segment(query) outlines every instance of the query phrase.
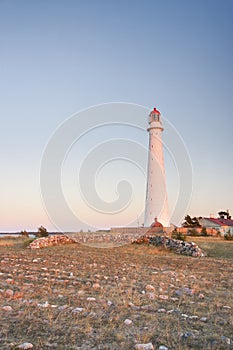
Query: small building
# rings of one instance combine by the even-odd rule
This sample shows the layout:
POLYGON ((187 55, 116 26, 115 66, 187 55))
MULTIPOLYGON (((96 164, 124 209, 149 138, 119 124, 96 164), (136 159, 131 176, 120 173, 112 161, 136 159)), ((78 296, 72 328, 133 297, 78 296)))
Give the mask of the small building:
POLYGON ((201 226, 206 228, 206 229, 210 228, 215 229, 223 236, 228 233, 231 233, 229 234, 233 235, 233 220, 226 218, 208 218, 204 217, 199 219, 199 224, 200 222, 201 226))
POLYGON ((157 220, 157 216, 154 220, 154 221, 150 227, 147 232, 147 234, 163 234, 164 232, 164 228, 162 224, 157 220))

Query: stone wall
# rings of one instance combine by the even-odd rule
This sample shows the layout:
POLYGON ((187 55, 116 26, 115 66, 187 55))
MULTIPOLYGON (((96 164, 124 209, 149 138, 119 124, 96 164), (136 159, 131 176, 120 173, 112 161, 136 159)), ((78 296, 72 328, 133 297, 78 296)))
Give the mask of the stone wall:
POLYGON ((74 239, 70 238, 65 235, 53 235, 46 237, 42 237, 34 240, 34 241, 29 244, 29 248, 33 249, 37 249, 46 247, 59 245, 75 243, 74 239))
POLYGON ((151 244, 159 247, 160 246, 172 251, 175 253, 190 256, 197 257, 201 257, 206 256, 206 253, 200 248, 199 248, 197 244, 193 242, 186 242, 179 240, 173 239, 169 237, 165 236, 143 236, 134 242, 140 244, 144 243, 151 244))
POLYGON ((146 234, 146 232, 150 229, 147 227, 113 227, 110 229, 110 233, 113 234, 138 234, 142 235, 146 234))
POLYGON ((36 239, 31 243, 30 242, 29 248, 33 249, 37 249, 52 246, 67 244, 74 243, 87 244, 97 243, 101 244, 102 243, 109 243, 118 245, 129 244, 133 242, 140 237, 141 237, 141 233, 135 234, 137 233, 129 234, 121 234, 99 233, 71 233, 62 235, 62 234, 53 235, 36 239))
POLYGON ((37 249, 47 247, 75 243, 87 244, 96 243, 109 243, 119 245, 134 243, 141 244, 143 243, 150 244, 157 246, 161 246, 167 249, 171 250, 176 253, 191 256, 204 256, 206 255, 195 243, 191 242, 185 242, 178 240, 176 240, 166 236, 154 235, 155 236, 136 234, 115 234, 115 235, 107 233, 105 234, 101 233, 72 233, 74 234, 64 235, 59 234, 57 235, 53 235, 46 237, 39 238, 30 243, 29 248, 33 249, 37 249))
POLYGON ((85 244, 98 243, 106 243, 123 244, 127 244, 131 243, 143 235, 139 232, 140 233, 123 233, 125 234, 119 233, 112 234, 110 233, 70 233, 68 236, 72 238, 74 240, 79 243, 85 244))
MULTIPOLYGON (((114 227, 110 229, 110 234, 130 234, 140 234, 141 236, 146 234, 150 232, 151 228, 152 227, 114 227)), ((167 234, 169 234, 173 229, 173 227, 163 227, 162 230, 167 234)), ((161 230, 161 228, 158 229, 161 230)))

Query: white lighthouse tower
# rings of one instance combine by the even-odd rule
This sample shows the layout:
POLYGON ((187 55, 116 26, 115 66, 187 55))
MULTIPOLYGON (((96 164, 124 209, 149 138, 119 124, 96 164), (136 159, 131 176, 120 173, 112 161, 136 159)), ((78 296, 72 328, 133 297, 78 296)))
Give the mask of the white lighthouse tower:
POLYGON ((166 183, 163 152, 162 139, 162 133, 163 129, 161 119, 161 114, 155 107, 154 110, 150 113, 149 118, 149 127, 147 130, 149 133, 149 144, 148 161, 147 184, 146 198, 145 217, 144 226, 149 227, 154 222, 155 218, 165 227, 170 227, 166 183))

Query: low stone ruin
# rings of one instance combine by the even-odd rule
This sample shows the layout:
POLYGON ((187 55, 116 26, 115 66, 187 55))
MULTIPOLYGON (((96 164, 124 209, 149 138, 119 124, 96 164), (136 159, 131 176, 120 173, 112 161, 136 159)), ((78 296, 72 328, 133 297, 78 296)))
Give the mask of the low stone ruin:
POLYGON ((88 245, 89 244, 97 243, 99 244, 103 243, 107 243, 119 245, 129 244, 133 242, 138 238, 142 236, 140 233, 118 233, 113 234, 109 233, 97 233, 94 232, 90 233, 70 233, 69 236, 70 237, 75 240, 75 242, 88 245))
POLYGON ((46 237, 39 238, 30 243, 29 248, 36 249, 53 246, 76 243, 86 244, 95 243, 103 243, 128 244, 132 243, 143 244, 148 244, 163 247, 172 251, 179 254, 190 256, 199 257, 206 256, 202 249, 198 247, 198 245, 192 242, 186 242, 179 240, 173 239, 167 236, 161 235, 145 235, 141 236, 137 234, 121 234, 123 235, 118 234, 114 235, 108 234, 92 234, 88 233, 83 235, 73 235, 71 236, 59 234, 46 237))
POLYGON ((141 237, 133 242, 139 244, 145 243, 157 246, 158 247, 163 247, 174 252, 175 253, 190 256, 197 257, 201 257, 206 256, 206 253, 200 248, 199 248, 197 244, 193 242, 185 242, 181 240, 172 239, 172 238, 165 236, 150 236, 144 235, 146 236, 141 237))
POLYGON ((74 239, 70 238, 65 235, 53 235, 46 237, 42 237, 34 240, 34 241, 29 244, 29 248, 34 249, 38 249, 46 247, 61 245, 68 244, 77 243, 74 239))

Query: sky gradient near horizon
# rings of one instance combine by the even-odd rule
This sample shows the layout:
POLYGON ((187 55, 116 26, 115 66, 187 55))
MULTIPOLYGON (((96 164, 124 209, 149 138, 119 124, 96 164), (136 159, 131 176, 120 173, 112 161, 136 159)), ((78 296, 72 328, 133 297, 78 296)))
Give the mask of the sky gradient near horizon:
MULTIPOLYGON (((133 103, 150 108, 156 106, 173 125, 184 141, 190 155, 193 169, 193 191, 187 213, 193 216, 209 216, 210 212, 217 216, 217 211, 228 209, 233 215, 233 151, 233 71, 232 67, 233 57, 233 0, 186 0, 106 1, 43 0, 39 1, 20 0, 0 0, 0 71, 1 161, 0 184, 1 191, 0 218, 0 231, 35 230, 41 225, 55 230, 43 206, 40 191, 40 169, 43 152, 49 139, 59 125, 76 112, 102 103, 119 102, 133 103)), ((168 197, 175 197, 177 182, 173 183, 172 164, 168 170, 168 197)), ((75 153, 67 159, 66 174, 66 184, 71 176, 69 170, 75 160, 75 153)), ((104 182, 107 188, 101 188, 103 197, 110 192, 108 177, 102 173, 101 187, 104 182)), ((147 135, 136 135, 146 147, 147 135)), ((106 227, 100 221, 96 212, 96 227, 106 227)), ((139 209, 136 205, 130 215, 137 217, 139 209)), ((128 134, 126 129, 117 131, 118 136, 128 134)), ((109 173, 118 171, 115 163, 109 173)), ((114 224, 122 224, 120 215, 114 224)), ((67 198, 71 195, 67 184, 67 198)), ((142 186, 139 197, 143 196, 144 191, 142 186)), ((125 166, 127 174, 133 171, 125 166)), ((85 154, 85 141, 82 147, 85 154)), ((144 205, 141 200, 139 207, 144 205)))

